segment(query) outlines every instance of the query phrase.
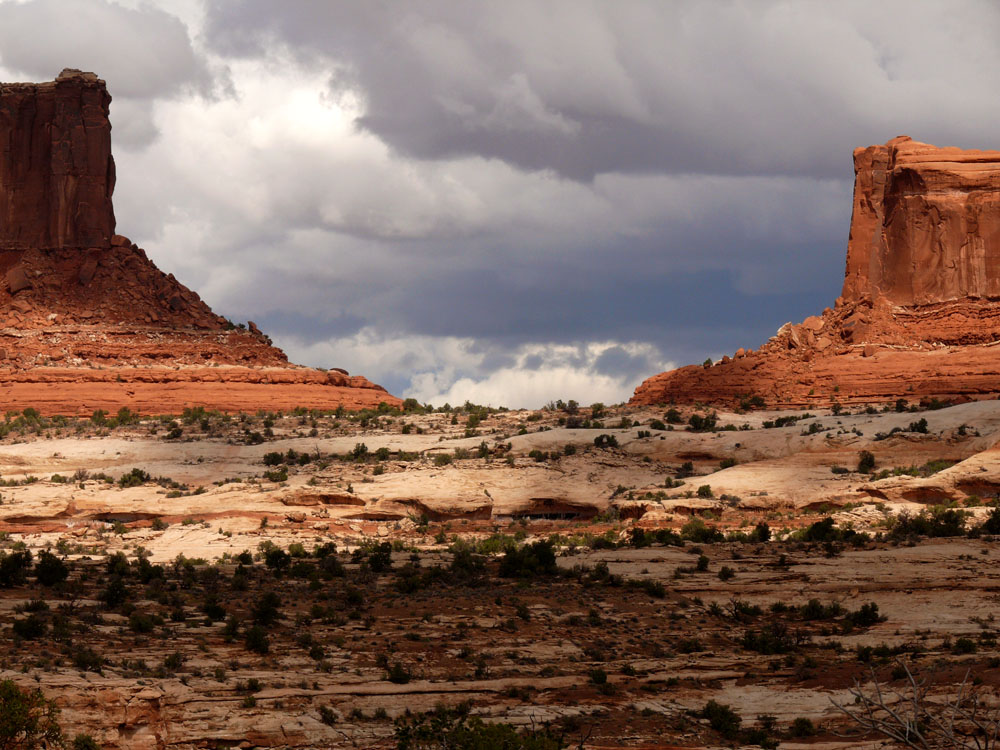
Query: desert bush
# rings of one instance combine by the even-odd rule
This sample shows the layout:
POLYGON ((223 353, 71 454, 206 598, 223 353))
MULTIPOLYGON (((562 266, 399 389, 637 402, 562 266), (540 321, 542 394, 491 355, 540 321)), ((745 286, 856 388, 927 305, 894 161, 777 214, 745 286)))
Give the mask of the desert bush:
POLYGON ((695 432, 709 432, 715 430, 717 423, 717 416, 714 412, 704 415, 696 414, 692 414, 688 421, 689 428, 695 432))
POLYGON ((119 487, 126 488, 140 486, 145 483, 150 481, 150 475, 146 472, 139 468, 133 467, 128 473, 124 474, 119 478, 118 483, 119 487))
POLYGON ((283 550, 277 547, 271 547, 265 551, 264 558, 266 566, 272 570, 279 571, 286 569, 290 565, 291 559, 290 555, 283 550))
POLYGON ((269 639, 266 630, 260 625, 252 625, 246 632, 244 641, 246 648, 250 651, 260 654, 267 654, 269 651, 269 639))
POLYGON ((48 629, 48 625, 46 619, 38 613, 34 613, 25 618, 15 619, 12 624, 12 629, 15 636, 28 640, 33 640, 41 637, 45 635, 48 629))
POLYGON ((716 526, 708 526, 701 518, 693 517, 681 528, 680 535, 683 539, 691 541, 698 544, 705 544, 717 542, 724 540, 724 535, 716 526))
POLYGON ((401 663, 397 661, 392 664, 387 670, 386 679, 395 684, 406 684, 412 679, 412 675, 409 669, 401 663))
POLYGON ((10 679, 0 681, 0 748, 15 750, 33 750, 37 748, 62 746, 62 732, 58 722, 59 710, 53 701, 46 699, 40 689, 22 689, 10 679))
POLYGON ((614 448, 619 446, 617 439, 614 435, 606 434, 602 433, 594 438, 594 445, 599 448, 614 448))
POLYGON ((473 750, 561 750, 567 746, 562 737, 555 734, 547 727, 519 732, 510 724, 495 722, 486 723, 478 717, 470 716, 469 704, 462 704, 454 708, 439 707, 430 712, 405 716, 396 720, 395 733, 397 750, 444 750, 449 748, 473 750))
POLYGON ((710 700, 699 713, 700 717, 707 720, 712 728, 728 739, 735 739, 739 732, 742 721, 741 717, 729 706, 710 700))
POLYGON ((266 628, 274 624, 277 620, 281 618, 281 610, 282 600, 278 594, 272 591, 269 591, 262 594, 255 603, 252 609, 252 616, 255 624, 266 628))
POLYGON ((965 521, 968 516, 967 512, 958 509, 937 507, 927 511, 923 511, 917 515, 911 515, 903 514, 890 520, 889 538, 899 540, 915 536, 938 537, 951 537, 960 536, 965 533, 965 521))
POLYGON ((548 540, 542 540, 517 548, 508 548, 501 562, 499 572, 501 576, 527 578, 539 575, 550 575, 556 572, 557 568, 554 548, 552 543, 548 540))
POLYGON ((80 734, 75 735, 70 745, 70 750, 101 750, 100 744, 89 734, 80 733, 80 734))
POLYGON ((808 718, 804 717, 798 717, 793 722, 789 729, 789 736, 796 738, 811 737, 817 733, 814 723, 808 718))
POLYGON ((764 626, 761 630, 749 629, 743 634, 742 646, 747 650, 766 655, 786 653, 797 647, 800 638, 790 632, 786 624, 778 621, 764 626))
POLYGON ((66 580, 69 574, 69 570, 65 563, 57 556, 47 551, 43 551, 39 553, 34 572, 37 580, 41 585, 49 587, 54 586, 66 580))

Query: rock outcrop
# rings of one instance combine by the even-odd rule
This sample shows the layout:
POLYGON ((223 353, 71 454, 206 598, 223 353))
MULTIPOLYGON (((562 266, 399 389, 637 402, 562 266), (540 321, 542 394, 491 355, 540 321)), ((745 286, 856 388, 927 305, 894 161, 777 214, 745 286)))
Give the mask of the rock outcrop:
POLYGON ((212 312, 198 295, 155 267, 142 250, 116 232, 112 198, 116 171, 111 151, 110 98, 104 81, 93 74, 67 69, 53 82, 34 84, 0 84, 0 397, 8 410, 35 407, 47 413, 82 413, 125 406, 144 412, 171 413, 195 404, 227 411, 294 408, 359 408, 400 401, 364 378, 294 366, 253 323, 240 328, 212 312))
POLYGON ((883 145, 856 149, 854 201, 843 290, 834 307, 797 325, 786 324, 756 352, 742 349, 710 366, 690 366, 651 377, 638 387, 630 403, 737 403, 749 396, 761 396, 770 407, 785 407, 927 399, 956 400, 993 396, 1000 388, 1000 152, 940 148, 900 136, 883 145))
POLYGON ((66 70, 53 82, 38 84, 0 84, 0 144, 3 148, 0 165, 0 250, 86 248, 107 246, 114 232, 115 223, 112 205, 115 171, 111 150, 111 128, 108 116, 110 96, 95 74, 66 70))

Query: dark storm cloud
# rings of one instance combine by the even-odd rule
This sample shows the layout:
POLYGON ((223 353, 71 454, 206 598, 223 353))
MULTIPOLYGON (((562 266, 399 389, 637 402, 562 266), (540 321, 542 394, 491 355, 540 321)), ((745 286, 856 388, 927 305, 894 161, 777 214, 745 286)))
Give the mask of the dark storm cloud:
POLYGON ((890 2, 618 2, 571 0, 460 3, 430 0, 418 3, 296 2, 210 0, 207 37, 228 54, 263 55, 276 43, 330 67, 333 91, 361 90, 367 108, 361 124, 403 153, 428 160, 474 154, 502 160, 525 169, 548 169, 581 180, 604 172, 843 175, 843 154, 854 146, 887 140, 904 129, 934 143, 981 144, 996 137, 986 113, 997 114, 997 105, 983 100, 982 93, 1000 84, 1000 47, 991 42, 1000 32, 1000 8, 987 0, 914 5, 909 0, 890 2), (954 86, 955 79, 976 79, 975 86, 954 86))
MULTIPOLYGON (((390 333, 484 339, 513 346, 526 341, 569 343, 582 340, 654 341, 674 352, 690 329, 698 329, 697 341, 682 349, 699 357, 760 343, 786 321, 807 315, 833 302, 839 292, 850 211, 850 184, 801 180, 712 179, 709 185, 678 177, 661 184, 644 179, 617 189, 607 216, 581 216, 567 228, 544 231, 511 224, 402 243, 354 239, 366 252, 345 251, 325 266, 317 260, 294 265, 285 270, 261 263, 247 283, 251 292, 229 302, 239 319, 253 315, 309 342, 353 333, 345 325, 376 326, 390 333), (268 314, 297 305, 314 313, 295 317, 291 327, 280 322, 288 316, 268 314), (630 218, 618 205, 640 211, 630 218), (741 340, 734 335, 741 330, 751 338, 741 340)), ((343 242, 335 234, 310 246, 343 242)), ((564 199, 558 192, 550 200, 558 203, 564 199)))

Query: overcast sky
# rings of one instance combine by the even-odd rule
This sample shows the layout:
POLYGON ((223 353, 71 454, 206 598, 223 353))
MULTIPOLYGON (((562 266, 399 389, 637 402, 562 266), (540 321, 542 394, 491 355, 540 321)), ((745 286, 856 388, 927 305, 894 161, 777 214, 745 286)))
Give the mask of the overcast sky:
POLYGON ((781 325, 831 306, 841 287, 851 207, 852 150, 904 133, 938 145, 1000 148, 1000 7, 992 0, 814 2, 618 0, 399 0, 175 0, 152 2, 93 0, 0 0, 0 81, 51 80, 64 66, 93 70, 108 82, 118 174, 115 202, 119 231, 143 246, 158 265, 201 294, 221 315, 256 322, 298 363, 347 369, 421 401, 537 407, 550 399, 622 402, 648 374, 761 344, 781 325))

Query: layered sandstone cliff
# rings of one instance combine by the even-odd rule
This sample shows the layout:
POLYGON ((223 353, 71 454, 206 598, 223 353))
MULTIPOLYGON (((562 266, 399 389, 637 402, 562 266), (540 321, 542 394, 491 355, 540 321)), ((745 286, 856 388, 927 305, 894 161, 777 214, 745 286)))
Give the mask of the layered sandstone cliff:
POLYGON ((787 324, 756 352, 740 350, 709 367, 691 366, 651 377, 637 388, 631 402, 637 404, 698 402, 732 404, 749 395, 759 395, 771 406, 786 407, 926 398, 955 399, 984 397, 1000 392, 1000 203, 1000 152, 940 148, 900 136, 885 144, 856 150, 854 201, 843 290, 834 307, 797 325, 787 324))
POLYGON ((125 406, 147 412, 167 413, 195 404, 224 410, 308 408, 358 408, 399 401, 364 378, 294 366, 256 326, 236 327, 215 313, 192 291, 158 269, 136 245, 116 233, 112 199, 116 171, 111 152, 110 98, 104 81, 93 74, 67 69, 53 82, 37 84, 0 84, 0 396, 6 409, 31 406, 49 413, 74 413, 125 406))

